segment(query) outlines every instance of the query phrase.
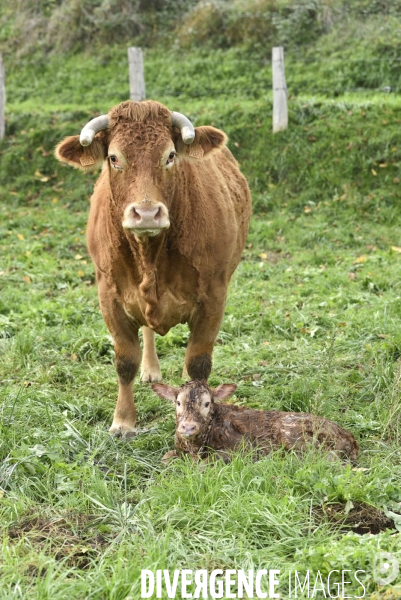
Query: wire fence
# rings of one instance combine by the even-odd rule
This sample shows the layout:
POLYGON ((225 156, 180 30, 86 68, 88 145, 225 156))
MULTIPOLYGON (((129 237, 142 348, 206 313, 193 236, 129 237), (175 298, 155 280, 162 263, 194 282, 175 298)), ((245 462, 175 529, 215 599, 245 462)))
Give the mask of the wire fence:
MULTIPOLYGON (((155 60, 152 56, 151 66, 146 64, 145 53, 145 74, 150 76, 150 90, 162 91, 163 95, 178 97, 184 94, 197 98, 208 96, 223 96, 237 94, 243 97, 258 98, 271 93, 272 70, 271 57, 246 58, 217 56, 207 56, 198 58, 182 55, 179 66, 180 72, 179 82, 175 83, 178 68, 174 65, 166 67, 165 62, 155 60), (221 73, 222 77, 221 85, 210 85, 207 81, 207 75, 214 75, 209 79, 215 79, 216 72, 221 73), (163 76, 157 78, 163 89, 152 81, 154 72, 159 67, 163 69, 163 76)), ((346 94, 361 94, 365 96, 375 94, 392 94, 399 95, 401 91, 401 56, 369 57, 344 58, 340 56, 326 57, 285 57, 285 66, 289 97, 307 93, 335 97, 346 94), (310 72, 300 66, 311 66, 310 72)))
MULTIPOLYGON (((257 100, 272 102, 272 64, 270 51, 264 56, 239 56, 232 52, 215 52, 195 57, 190 54, 182 54, 179 61, 173 60, 166 62, 166 57, 160 58, 144 50, 144 87, 149 98, 175 98, 184 100, 219 99, 257 100)), ((289 102, 300 96, 312 96, 337 99, 347 95, 358 95, 363 102, 373 95, 398 98, 401 93, 401 56, 389 54, 385 56, 366 57, 362 56, 344 57, 340 55, 326 56, 285 56, 285 72, 289 102)), ((43 83, 34 77, 14 80, 11 86, 9 97, 13 102, 21 102, 29 98, 41 99, 46 97, 48 90, 40 89, 43 83)), ((115 100, 125 100, 127 96, 128 62, 117 65, 112 82, 106 95, 115 100)), ((93 94, 93 72, 71 73, 67 77, 64 70, 60 75, 62 79, 62 95, 66 89, 76 87, 76 80, 79 76, 83 98, 91 98, 93 94)), ((0 139, 5 130, 5 74, 1 70, 1 60, 0 56, 0 139)), ((56 75, 53 93, 58 95, 56 75)), ((53 86, 53 81, 49 81, 49 88, 53 86)), ((96 63, 93 68, 99 69, 96 63)))

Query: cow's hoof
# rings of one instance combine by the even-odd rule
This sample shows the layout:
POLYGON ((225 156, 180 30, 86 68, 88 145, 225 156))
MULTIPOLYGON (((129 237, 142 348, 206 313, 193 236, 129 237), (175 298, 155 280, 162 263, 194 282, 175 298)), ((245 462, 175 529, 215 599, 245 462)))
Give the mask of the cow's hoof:
POLYGON ((109 430, 109 433, 115 437, 118 437, 124 439, 128 439, 133 437, 136 435, 136 431, 135 427, 129 427, 125 425, 115 425, 113 424, 109 430))
POLYGON ((141 372, 141 382, 146 383, 161 382, 162 380, 162 375, 160 369, 151 369, 141 372))

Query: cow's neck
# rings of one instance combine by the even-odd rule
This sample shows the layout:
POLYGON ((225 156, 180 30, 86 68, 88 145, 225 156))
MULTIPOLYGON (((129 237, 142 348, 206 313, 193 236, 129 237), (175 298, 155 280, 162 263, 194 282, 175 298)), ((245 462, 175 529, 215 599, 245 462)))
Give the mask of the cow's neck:
POLYGON ((137 262, 138 269, 141 280, 139 288, 142 297, 146 304, 145 315, 147 319, 152 320, 152 315, 156 309, 158 304, 158 285, 157 277, 159 268, 163 259, 162 258, 166 244, 166 232, 164 231, 152 238, 147 237, 140 241, 135 238, 129 240, 130 245, 137 262))

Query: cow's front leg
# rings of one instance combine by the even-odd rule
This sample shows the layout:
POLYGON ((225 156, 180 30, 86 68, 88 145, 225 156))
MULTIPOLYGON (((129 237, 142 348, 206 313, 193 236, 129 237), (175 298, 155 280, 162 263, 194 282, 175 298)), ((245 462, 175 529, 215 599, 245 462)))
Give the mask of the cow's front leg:
POLYGON ((219 331, 224 311, 224 305, 219 309, 216 304, 212 304, 213 311, 202 308, 198 309, 194 319, 189 323, 190 335, 185 358, 185 367, 183 373, 183 379, 188 375, 191 380, 208 380, 211 372, 212 364, 212 354, 215 341, 219 331))
POLYGON ((114 411, 113 423, 110 428, 110 432, 114 435, 120 435, 124 437, 129 437, 133 436, 135 432, 136 414, 134 399, 134 380, 138 370, 141 357, 141 349, 139 343, 138 334, 136 334, 136 339, 132 339, 128 345, 126 342, 123 344, 115 342, 114 347, 116 357, 115 363, 118 379, 118 394, 116 407, 114 411))
POLYGON ((136 422, 136 414, 133 391, 134 380, 139 368, 141 357, 141 351, 138 333, 138 328, 128 317, 118 300, 108 295, 108 288, 104 289, 99 284, 99 297, 102 314, 113 339, 115 354, 115 365, 117 373, 119 386, 117 402, 114 413, 113 423, 109 431, 114 435, 129 437, 133 436, 136 422))
POLYGON ((132 332, 132 336, 117 337, 114 344, 115 352, 115 365, 118 377, 118 383, 119 387, 118 394, 117 403, 115 408, 113 422, 109 432, 114 435, 120 435, 124 437, 130 437, 134 435, 136 420, 136 411, 134 401, 133 389, 135 377, 138 371, 141 357, 141 352, 139 340, 137 332, 132 332))
POLYGON ((155 342, 155 332, 149 328, 144 326, 142 329, 143 335, 143 351, 141 369, 141 382, 157 382, 162 381, 162 378, 159 361, 157 356, 155 342))

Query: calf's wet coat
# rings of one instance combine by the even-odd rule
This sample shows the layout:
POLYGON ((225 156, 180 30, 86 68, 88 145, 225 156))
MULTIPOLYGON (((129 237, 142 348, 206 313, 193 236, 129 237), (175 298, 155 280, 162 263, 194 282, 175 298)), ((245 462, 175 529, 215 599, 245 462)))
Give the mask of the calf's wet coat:
MULTIPOLYGON (((331 458, 348 459, 355 463, 358 453, 358 445, 353 435, 335 423, 322 417, 306 413, 285 412, 276 410, 262 411, 214 401, 229 398, 237 388, 236 384, 223 384, 213 390, 205 381, 192 381, 177 389, 164 384, 152 384, 153 390, 161 397, 174 402, 176 411, 176 425, 175 446, 177 451, 203 458, 213 453, 218 455, 225 460, 229 460, 229 453, 241 448, 256 449, 258 455, 266 455, 275 449, 280 449, 302 451, 311 446, 323 448, 331 458)), ((174 457, 171 452, 165 458, 174 457)))

